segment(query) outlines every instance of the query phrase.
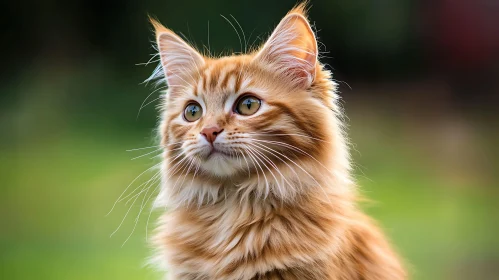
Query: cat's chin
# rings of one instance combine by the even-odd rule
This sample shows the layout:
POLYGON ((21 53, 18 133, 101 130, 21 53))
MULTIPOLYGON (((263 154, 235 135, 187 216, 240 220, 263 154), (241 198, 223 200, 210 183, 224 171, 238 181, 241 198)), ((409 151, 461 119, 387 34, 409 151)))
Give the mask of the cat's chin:
POLYGON ((214 152, 205 158, 201 164, 201 168, 206 172, 215 176, 220 177, 228 177, 233 175, 237 173, 239 164, 237 160, 228 155, 224 153, 218 152, 214 152))

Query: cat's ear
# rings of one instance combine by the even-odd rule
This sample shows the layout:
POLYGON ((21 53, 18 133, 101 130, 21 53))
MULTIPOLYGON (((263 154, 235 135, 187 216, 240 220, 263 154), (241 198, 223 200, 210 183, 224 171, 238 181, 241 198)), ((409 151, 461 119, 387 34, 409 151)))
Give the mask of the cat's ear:
POLYGON ((307 19, 304 5, 300 5, 292 10, 283 18, 261 50, 257 54, 255 59, 268 63, 275 69, 290 79, 291 82, 300 87, 307 88, 311 85, 315 77, 318 49, 315 35, 307 19))
POLYGON ((204 58, 193 48, 172 31, 166 28, 157 21, 151 18, 150 20, 155 29, 157 46, 159 53, 161 63, 167 83, 169 87, 181 86, 185 80, 185 76, 190 72, 194 71, 205 63, 204 58))

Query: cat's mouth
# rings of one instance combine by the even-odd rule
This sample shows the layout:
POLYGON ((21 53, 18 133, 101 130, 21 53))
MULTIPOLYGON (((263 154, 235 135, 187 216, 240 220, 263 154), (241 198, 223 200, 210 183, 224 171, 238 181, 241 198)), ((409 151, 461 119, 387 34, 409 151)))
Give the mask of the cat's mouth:
POLYGON ((210 152, 206 155, 206 159, 209 159, 215 157, 225 157, 230 158, 234 156, 229 153, 213 146, 212 145, 210 152))

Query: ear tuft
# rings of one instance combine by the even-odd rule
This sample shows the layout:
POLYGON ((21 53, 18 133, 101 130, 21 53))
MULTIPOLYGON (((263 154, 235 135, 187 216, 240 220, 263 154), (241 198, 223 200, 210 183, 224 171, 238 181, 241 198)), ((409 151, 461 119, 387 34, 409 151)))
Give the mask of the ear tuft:
POLYGON ((159 32, 163 32, 168 31, 168 29, 162 25, 159 21, 151 16, 149 16, 149 20, 151 24, 154 28, 155 29, 155 33, 158 34, 159 32))
POLYGON ((308 8, 308 2, 306 1, 297 5, 292 9, 289 11, 287 15, 293 14, 297 14, 302 16, 305 18, 307 18, 308 8))
POLYGON ((292 84, 304 88, 309 88, 315 78, 315 73, 318 53, 318 49, 315 35, 306 17, 306 4, 302 3, 290 11, 281 21, 260 51, 256 55, 255 59, 268 64, 272 67, 292 84))
POLYGON ((167 83, 170 88, 184 85, 189 74, 204 65, 204 58, 193 48, 172 31, 162 25, 154 19, 150 18, 150 21, 155 30, 157 46, 159 53, 161 64, 167 83))

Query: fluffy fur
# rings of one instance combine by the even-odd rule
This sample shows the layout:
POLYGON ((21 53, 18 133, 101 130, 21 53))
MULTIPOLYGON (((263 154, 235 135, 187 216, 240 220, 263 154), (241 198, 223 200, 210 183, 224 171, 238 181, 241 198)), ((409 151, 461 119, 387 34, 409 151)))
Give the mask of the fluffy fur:
POLYGON ((318 52, 315 36, 307 20, 304 5, 299 5, 286 15, 264 46, 252 53, 242 55, 214 58, 201 55, 171 31, 154 21, 162 72, 169 86, 161 114, 162 121, 159 130, 164 151, 162 170, 163 184, 155 205, 166 210, 159 223, 153 243, 158 250, 155 260, 167 272, 169 279, 227 280, 266 279, 377 279, 381 280, 406 279, 406 275, 396 255, 373 222, 358 209, 355 187, 351 180, 348 149, 342 127, 341 112, 331 75, 317 59, 318 52), (234 103, 241 96, 248 93, 262 100, 261 107, 253 116, 237 115, 233 109, 234 103), (184 108, 192 101, 199 103, 203 111, 200 120, 188 123, 183 117, 184 108), (217 126, 223 129, 212 145, 199 133, 204 127, 217 126))

